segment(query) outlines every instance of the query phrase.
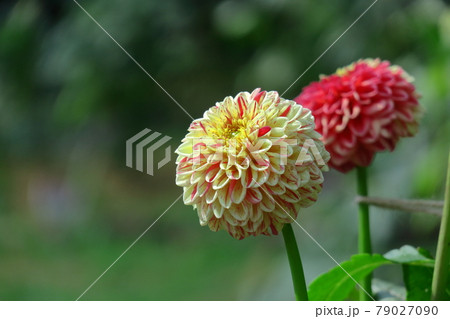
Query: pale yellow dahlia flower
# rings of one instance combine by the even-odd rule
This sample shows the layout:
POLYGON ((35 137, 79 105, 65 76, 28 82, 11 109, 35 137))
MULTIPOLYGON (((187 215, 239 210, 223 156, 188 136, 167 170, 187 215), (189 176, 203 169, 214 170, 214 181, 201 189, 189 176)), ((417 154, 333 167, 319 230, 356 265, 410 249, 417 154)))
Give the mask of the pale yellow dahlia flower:
POLYGON ((201 225, 208 225, 213 232, 225 228, 234 238, 242 239, 250 235, 277 235, 285 223, 291 223, 297 216, 300 208, 309 206, 315 202, 322 187, 323 178, 322 171, 328 169, 329 154, 320 140, 321 136, 314 129, 314 119, 310 111, 293 101, 280 98, 276 91, 267 92, 256 89, 252 93, 242 92, 235 97, 227 97, 205 112, 202 118, 195 120, 191 125, 186 136, 176 151, 178 155, 176 183, 184 189, 184 203, 197 209, 201 225))

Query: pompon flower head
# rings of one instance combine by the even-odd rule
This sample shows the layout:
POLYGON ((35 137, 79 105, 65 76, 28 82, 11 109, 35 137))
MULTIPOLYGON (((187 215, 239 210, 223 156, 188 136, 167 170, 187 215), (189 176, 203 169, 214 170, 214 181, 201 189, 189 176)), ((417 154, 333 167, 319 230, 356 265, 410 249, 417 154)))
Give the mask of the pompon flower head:
POLYGON ((422 112, 421 108, 418 103, 418 95, 412 82, 412 78, 401 68, 397 66, 390 66, 389 62, 376 59, 367 59, 359 61, 339 70, 331 76, 322 76, 319 82, 314 82, 304 88, 295 101, 311 110, 315 118, 316 128, 323 136, 323 140, 327 149, 331 155, 330 166, 342 172, 346 172, 357 166, 369 166, 376 152, 394 149, 400 137, 414 136, 418 128, 418 120, 422 112))
POLYGON ((281 98, 276 91, 267 92, 256 89, 252 93, 242 92, 235 97, 227 97, 205 112, 202 118, 195 120, 188 129, 188 133, 176 151, 178 155, 176 184, 183 187, 185 204, 194 206, 197 210, 201 225, 208 225, 211 230, 216 231, 223 229, 229 232, 234 238, 242 239, 250 235, 277 235, 285 223, 291 223, 297 216, 300 208, 309 206, 315 202, 322 186, 323 179, 322 170, 326 170, 329 155, 320 139, 321 137, 314 129, 314 120, 310 111, 292 101, 281 98))

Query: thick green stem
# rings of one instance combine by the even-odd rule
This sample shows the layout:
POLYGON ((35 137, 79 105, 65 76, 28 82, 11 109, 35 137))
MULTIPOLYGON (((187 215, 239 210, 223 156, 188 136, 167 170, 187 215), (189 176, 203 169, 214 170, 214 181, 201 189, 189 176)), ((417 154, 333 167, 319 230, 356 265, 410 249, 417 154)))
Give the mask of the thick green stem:
MULTIPOLYGON (((370 229, 369 208, 368 204, 364 203, 359 203, 359 228, 358 245, 358 249, 359 253, 365 253, 372 254, 371 240, 370 229)), ((357 167, 356 171, 357 173, 357 192, 359 196, 368 196, 367 175, 367 169, 364 167, 357 167)), ((372 294, 371 287, 372 276, 371 274, 366 277, 360 282, 361 285, 364 290, 361 289, 360 294, 360 301, 368 301, 372 300, 370 296, 368 296, 372 294)))
POLYGON ((306 284, 304 274, 303 268, 300 255, 294 233, 291 224, 285 224, 282 231, 287 253, 290 266, 296 300, 299 301, 308 301, 308 297, 306 284))
POLYGON ((450 254, 450 154, 447 172, 446 187, 445 193, 444 206, 440 228, 437 248, 435 265, 432 284, 432 300, 445 300, 445 291, 447 284, 449 268, 450 254))

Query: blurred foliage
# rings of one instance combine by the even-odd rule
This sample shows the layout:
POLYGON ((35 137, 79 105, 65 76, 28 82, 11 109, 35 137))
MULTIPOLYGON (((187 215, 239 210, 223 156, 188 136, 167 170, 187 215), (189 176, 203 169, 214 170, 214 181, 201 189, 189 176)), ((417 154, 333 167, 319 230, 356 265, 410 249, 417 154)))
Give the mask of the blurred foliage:
MULTIPOLYGON (((0 224, 0 299, 24 300, 47 299, 76 299, 120 254, 140 234, 167 208, 181 191, 174 185, 174 163, 165 166, 152 177, 125 167, 125 140, 146 127, 172 137, 172 150, 178 144, 191 120, 73 1, 43 0, 1 1, 0 8, 0 224)), ((161 1, 78 0, 89 12, 193 117, 200 117, 206 109, 226 96, 257 87, 283 92, 373 1, 284 0, 224 1, 175 0, 161 1)), ((288 98, 294 98, 306 84, 360 58, 379 57, 400 65, 414 76, 426 110, 420 133, 414 138, 402 140, 394 154, 379 154, 371 172, 370 191, 376 196, 442 198, 450 131, 450 7, 448 1, 438 0, 389 1, 381 0, 351 29, 284 95, 288 98)), ((195 212, 178 202, 83 298, 90 299, 293 299, 288 267, 280 238, 257 237, 238 242, 223 232, 215 233, 199 226, 195 212)), ((301 213, 299 221, 339 261, 347 260, 356 248, 356 208, 353 202, 355 176, 329 172, 318 204, 301 213)), ((439 219, 426 215, 384 211, 372 209, 374 247, 377 252, 383 252, 407 243, 435 250, 439 219)), ((308 281, 335 265, 301 230, 296 229, 308 281)), ((378 274, 382 278, 401 283, 401 276, 394 270, 378 274)))
MULTIPOLYGON (((392 250, 383 255, 375 254, 356 254, 352 256, 350 260, 345 261, 323 274, 319 276, 310 284, 308 293, 310 301, 333 301, 358 300, 358 298, 349 298, 357 282, 372 272, 377 268, 388 265, 401 265, 403 273, 404 287, 398 286, 394 284, 375 279, 373 285, 377 300, 430 301, 433 272, 435 265, 435 261, 429 252, 422 248, 415 248, 409 245, 405 245, 400 248, 392 250)), ((450 300, 446 289, 444 300, 450 300)), ((447 287, 450 289, 450 282, 447 287)))

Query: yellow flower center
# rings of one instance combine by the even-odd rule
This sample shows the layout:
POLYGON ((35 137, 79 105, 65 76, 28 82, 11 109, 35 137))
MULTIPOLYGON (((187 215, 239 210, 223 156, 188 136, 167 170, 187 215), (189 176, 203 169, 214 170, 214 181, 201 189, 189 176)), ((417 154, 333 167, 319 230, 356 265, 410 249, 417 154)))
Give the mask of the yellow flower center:
POLYGON ((248 132, 247 128, 249 127, 249 121, 246 119, 232 119, 231 123, 223 122, 210 130, 211 134, 220 139, 223 139, 226 145, 230 142, 228 141, 233 140, 237 143, 241 143, 244 139, 248 137, 248 132))

